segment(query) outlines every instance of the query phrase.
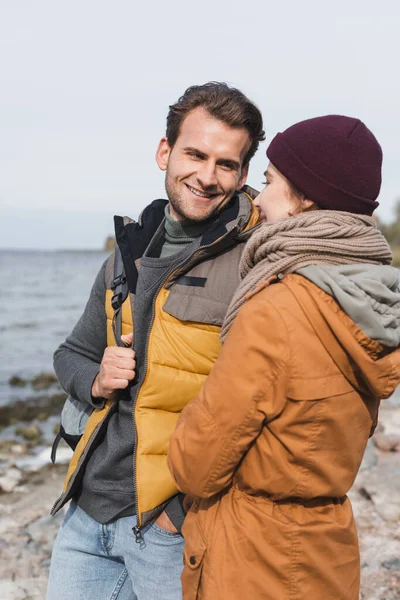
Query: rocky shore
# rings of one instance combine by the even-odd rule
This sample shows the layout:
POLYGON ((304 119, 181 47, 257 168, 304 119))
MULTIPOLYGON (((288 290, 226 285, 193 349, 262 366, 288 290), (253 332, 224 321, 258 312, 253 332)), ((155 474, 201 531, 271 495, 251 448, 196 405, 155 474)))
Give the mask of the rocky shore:
MULTIPOLYGON (((48 515, 53 503, 60 493, 71 453, 67 447, 60 445, 56 465, 50 463, 51 442, 57 429, 58 417, 64 397, 55 380, 35 390, 36 397, 0 408, 0 600, 44 600, 52 547, 56 533, 63 517, 63 512, 53 518, 48 515)), ((400 596, 400 389, 394 398, 382 403, 379 425, 367 448, 362 466, 350 494, 359 532, 362 572, 362 600, 398 600, 400 596)), ((32 380, 21 387, 33 387, 32 380)))

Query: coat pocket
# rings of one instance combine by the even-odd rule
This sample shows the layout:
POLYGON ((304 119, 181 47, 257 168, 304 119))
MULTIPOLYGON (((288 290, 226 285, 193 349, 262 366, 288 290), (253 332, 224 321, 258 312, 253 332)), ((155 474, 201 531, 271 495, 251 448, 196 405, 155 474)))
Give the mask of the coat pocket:
POLYGON ((163 306, 163 310, 172 316, 184 322, 190 322, 220 327, 224 319, 228 306, 227 304, 215 300, 205 295, 201 297, 199 294, 189 293, 188 288, 182 291, 175 285, 171 290, 167 300, 163 306))
POLYGON ((182 583, 183 600, 200 600, 201 596, 201 582, 203 567, 206 551, 206 544, 195 514, 189 512, 184 524, 183 533, 185 539, 184 558, 184 567, 181 579, 182 583))
POLYGON ((330 397, 338 396, 355 391, 353 387, 340 372, 331 376, 307 378, 293 377, 288 381, 287 395, 291 400, 307 401, 311 401, 323 399, 330 397))

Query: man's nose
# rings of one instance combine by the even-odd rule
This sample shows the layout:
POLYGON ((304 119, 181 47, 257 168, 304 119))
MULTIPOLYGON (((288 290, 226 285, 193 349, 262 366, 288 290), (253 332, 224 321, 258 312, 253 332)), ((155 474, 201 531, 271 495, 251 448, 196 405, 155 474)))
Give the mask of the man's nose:
POLYGON ((207 163, 202 165, 197 174, 197 177, 203 188, 215 187, 217 184, 216 170, 216 166, 211 163, 207 163))

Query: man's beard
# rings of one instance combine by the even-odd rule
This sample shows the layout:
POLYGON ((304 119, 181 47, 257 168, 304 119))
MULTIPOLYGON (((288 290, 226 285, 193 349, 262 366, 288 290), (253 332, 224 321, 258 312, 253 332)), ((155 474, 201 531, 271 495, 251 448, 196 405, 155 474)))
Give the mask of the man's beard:
POLYGON ((194 216, 188 213, 184 206, 184 202, 179 194, 176 190, 174 185, 169 182, 167 172, 165 179, 165 187, 168 199, 176 214, 180 216, 184 220, 193 222, 193 223, 205 221, 218 214, 229 201, 226 201, 210 208, 208 212, 206 211, 198 216, 194 216))

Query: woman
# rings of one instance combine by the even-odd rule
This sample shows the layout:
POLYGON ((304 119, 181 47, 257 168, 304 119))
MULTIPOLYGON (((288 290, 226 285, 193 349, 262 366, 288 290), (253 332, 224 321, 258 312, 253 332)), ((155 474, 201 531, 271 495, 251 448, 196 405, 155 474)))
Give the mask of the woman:
POLYGON ((229 309, 221 333, 225 345, 201 393, 184 409, 170 443, 169 466, 179 488, 194 499, 184 524, 185 549, 183 581, 183 599, 222 600, 248 599, 295 600, 358 600, 360 571, 357 533, 347 493, 355 480, 368 438, 376 425, 380 400, 392 394, 400 380, 400 295, 397 270, 391 267, 391 251, 371 216, 380 190, 382 151, 373 134, 357 119, 332 115, 300 122, 275 137, 266 152, 271 162, 266 172, 266 187, 256 200, 265 221, 245 246, 240 269, 242 281, 229 309))

